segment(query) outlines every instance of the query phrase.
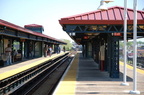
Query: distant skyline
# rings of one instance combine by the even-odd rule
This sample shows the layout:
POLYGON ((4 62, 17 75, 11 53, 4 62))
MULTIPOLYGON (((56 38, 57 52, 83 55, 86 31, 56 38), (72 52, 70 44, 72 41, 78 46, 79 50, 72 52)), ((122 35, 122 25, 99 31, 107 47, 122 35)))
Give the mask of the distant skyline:
MULTIPOLYGON (((4 20, 22 27, 24 27, 24 25, 31 24, 38 24, 43 26, 44 28, 44 34, 54 37, 58 39, 68 39, 70 40, 69 36, 67 35, 65 31, 63 31, 61 25, 60 25, 58 20, 62 19, 61 18, 75 15, 79 14, 93 11, 97 10, 97 9, 100 4, 100 1, 102 0, 0 0, 0 19, 4 20)), ((124 0, 113 0, 115 1, 105 5, 108 7, 119 6, 123 7, 124 5, 124 0)), ((137 8, 138 10, 142 10, 144 7, 144 0, 138 0, 138 4, 137 8)), ((128 0, 128 4, 127 7, 133 9, 133 0, 128 0)))

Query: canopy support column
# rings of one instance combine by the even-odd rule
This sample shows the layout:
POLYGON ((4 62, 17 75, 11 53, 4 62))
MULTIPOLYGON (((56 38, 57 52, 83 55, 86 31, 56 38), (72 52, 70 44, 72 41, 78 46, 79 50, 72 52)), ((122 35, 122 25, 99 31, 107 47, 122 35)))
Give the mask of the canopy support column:
POLYGON ((108 64, 108 70, 110 74, 110 77, 113 78, 119 78, 119 37, 113 36, 109 36, 108 39, 108 53, 107 51, 108 60, 107 58, 108 64))

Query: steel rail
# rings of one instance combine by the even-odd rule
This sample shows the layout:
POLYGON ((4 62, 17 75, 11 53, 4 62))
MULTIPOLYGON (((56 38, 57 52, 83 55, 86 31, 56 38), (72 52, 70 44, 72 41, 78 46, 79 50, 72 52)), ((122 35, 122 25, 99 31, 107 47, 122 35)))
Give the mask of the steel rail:
MULTIPOLYGON (((34 90, 38 87, 47 79, 48 76, 50 76, 57 68, 63 64, 63 62, 65 62, 69 58, 66 56, 63 58, 53 63, 56 64, 59 63, 58 65, 56 65, 54 68, 52 68, 52 70, 48 73, 40 80, 38 82, 36 82, 36 84, 33 85, 33 87, 30 88, 24 95, 29 95, 29 93, 32 93, 34 89, 34 90), (60 63, 59 62, 60 62, 60 63)), ((51 87, 51 89, 48 90, 51 91, 51 89, 53 89, 53 86, 51 87)))
POLYGON ((48 61, 44 63, 39 65, 27 70, 20 73, 16 75, 6 79, 0 82, 0 95, 8 94, 12 93, 20 88, 25 84, 32 80, 36 77, 43 73, 45 71, 50 68, 55 64, 61 60, 63 59, 60 59, 66 55, 68 55, 68 53, 59 57, 48 61), (9 83, 6 83, 7 82, 9 83))

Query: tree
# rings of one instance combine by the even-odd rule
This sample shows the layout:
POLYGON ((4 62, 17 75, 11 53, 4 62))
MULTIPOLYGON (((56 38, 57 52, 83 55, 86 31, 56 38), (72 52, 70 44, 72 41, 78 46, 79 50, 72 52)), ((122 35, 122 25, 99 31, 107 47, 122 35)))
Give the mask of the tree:
POLYGON ((124 45, 123 41, 120 41, 119 45, 122 50, 124 46, 124 45))
POLYGON ((66 51, 67 51, 71 50, 72 46, 72 45, 71 41, 66 39, 62 39, 62 42, 63 40, 66 44, 67 42, 67 45, 63 45, 61 46, 65 47, 66 51))
POLYGON ((127 44, 128 47, 130 47, 134 44, 133 43, 132 41, 128 41, 127 44))

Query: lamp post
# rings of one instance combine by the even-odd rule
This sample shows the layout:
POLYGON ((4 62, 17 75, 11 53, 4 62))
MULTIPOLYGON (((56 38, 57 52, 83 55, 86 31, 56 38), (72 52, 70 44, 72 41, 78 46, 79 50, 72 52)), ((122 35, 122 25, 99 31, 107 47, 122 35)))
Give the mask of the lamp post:
POLYGON ((102 11, 107 10, 107 6, 106 8, 105 3, 106 2, 100 1, 100 7, 99 5, 98 10, 104 10, 102 11))
MULTIPOLYGON (((133 27, 133 52, 134 50, 133 57, 133 69, 134 67, 133 72, 133 90, 132 90, 128 93, 133 94, 140 94, 140 91, 137 90, 137 69, 136 71, 137 63, 137 40, 136 42, 137 36, 137 0, 134 0, 133 3, 134 16, 133 27)), ((126 33, 127 29, 127 0, 125 0, 124 4, 125 8, 124 17, 124 83, 121 84, 124 85, 128 85, 130 84, 126 83, 126 66, 127 58, 126 60, 127 56, 127 48, 126 44, 127 38, 126 40, 127 36, 127 31, 126 33)), ((108 3, 114 1, 112 0, 101 0, 101 5, 97 8, 100 10, 107 10, 106 6, 104 6, 104 5, 103 1, 104 2, 108 3)))
POLYGON ((124 0, 124 66, 123 70, 124 68, 123 72, 124 70, 123 79, 123 83, 121 83, 121 85, 126 86, 130 85, 127 83, 127 0, 124 0))
POLYGON ((107 8, 105 4, 106 3, 113 2, 115 0, 101 0, 100 3, 100 7, 99 5, 98 10, 107 10, 107 8))
POLYGON ((137 69, 136 71, 137 63, 137 0, 134 0, 133 3, 134 16, 133 27, 133 53, 134 51, 133 56, 133 90, 130 91, 130 94, 140 94, 140 91, 137 91, 137 69))
MULTIPOLYGON (((129 85, 126 80, 126 76, 127 72, 126 70, 127 58, 127 0, 125 0, 124 3, 124 70, 123 79, 123 83, 121 83, 121 85, 126 86, 128 86, 129 85)), ((104 2, 109 3, 109 2, 113 2, 115 0, 101 0, 101 4, 98 8, 98 9, 103 10, 107 10, 106 5, 105 7, 104 2)))

